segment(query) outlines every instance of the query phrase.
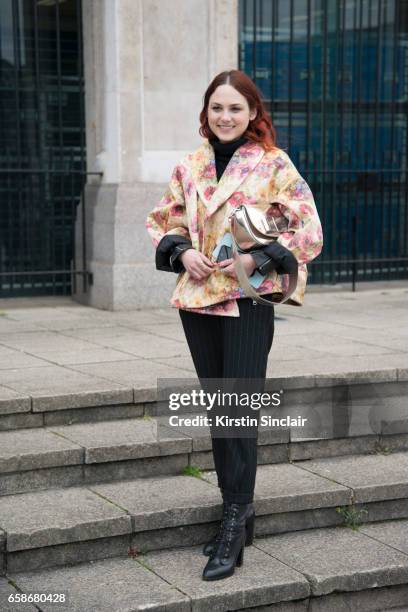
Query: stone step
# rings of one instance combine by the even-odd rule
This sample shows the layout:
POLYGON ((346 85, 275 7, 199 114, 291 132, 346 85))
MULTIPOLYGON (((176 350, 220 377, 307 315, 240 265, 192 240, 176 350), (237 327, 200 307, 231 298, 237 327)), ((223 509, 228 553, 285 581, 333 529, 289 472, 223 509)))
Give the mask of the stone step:
MULTIPOLYGON (((140 417, 131 419, 126 419, 40 428, 30 428, 0 432, 0 496, 50 488, 92 484, 163 475, 182 474, 186 466, 196 466, 203 470, 214 469, 211 440, 209 427, 186 426, 170 427, 167 417, 140 417)), ((296 427, 277 428, 260 426, 258 440, 258 464, 263 465, 323 457, 408 450, 408 434, 378 435, 357 435, 344 438, 307 439, 300 437, 296 427)))
POLYGON ((4 612, 39 609, 45 612, 50 612, 57 607, 62 612, 83 612, 93 610, 100 612, 131 612, 143 610, 154 612, 206 612, 210 609, 220 612, 233 610, 267 612, 357 612, 405 610, 408 599, 408 520, 400 520, 364 525, 357 530, 339 527, 309 529, 255 539, 253 545, 245 549, 243 565, 229 578, 214 582, 204 582, 201 575, 207 559, 201 554, 201 546, 185 547, 101 560, 58 568, 17 571, 9 569, 5 578, 0 578, 0 609, 4 612), (9 602, 10 596, 24 598, 34 594, 59 594, 59 603, 38 603, 36 609, 30 604, 14 604, 9 602))
MULTIPOLYGON (((184 475, 137 479, 114 483, 65 488, 0 497, 0 567, 5 571, 21 571, 82 562, 123 555, 202 543, 216 533, 222 509, 215 471, 203 472, 201 478, 184 475)), ((360 455, 318 459, 301 462, 260 466, 257 475, 254 502, 256 514, 256 536, 262 536, 344 524, 355 526, 359 523, 408 518, 408 453, 400 452, 387 455, 360 455)))
MULTIPOLYGON (((284 408, 291 410, 301 406, 303 414, 311 419, 311 429, 322 434, 322 428, 336 432, 336 437, 346 437, 350 430, 364 429, 365 433, 408 433, 408 410, 405 399, 408 394, 407 370, 388 367, 381 370, 344 371, 340 373, 319 375, 293 375, 289 372, 284 376, 266 379, 266 391, 282 393, 284 408)), ((18 380, 12 389, 0 384, 0 431, 71 424, 85 422, 95 422, 145 416, 164 416, 169 414, 168 404, 158 401, 158 388, 150 382, 132 386, 109 380, 99 381, 98 386, 95 382, 74 378, 80 374, 67 370, 66 381, 54 381, 56 374, 52 369, 47 373, 48 368, 34 368, 37 372, 29 374, 34 379, 19 386, 32 391, 19 391, 18 380), (60 392, 61 384, 65 393, 60 392)), ((193 387, 195 378, 171 379, 171 383, 182 385, 187 389, 193 387)), ((130 371, 126 373, 126 380, 131 381, 136 366, 132 363, 130 371)), ((169 384, 167 379, 159 380, 159 397, 161 385, 169 384)), ((184 412, 192 411, 189 406, 184 412)))

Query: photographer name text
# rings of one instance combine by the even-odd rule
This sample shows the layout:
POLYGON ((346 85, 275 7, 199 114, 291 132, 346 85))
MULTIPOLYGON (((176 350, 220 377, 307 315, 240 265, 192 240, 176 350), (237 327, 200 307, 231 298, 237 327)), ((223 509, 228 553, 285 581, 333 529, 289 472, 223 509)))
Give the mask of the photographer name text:
MULTIPOLYGON (((252 427, 257 425, 257 418, 247 416, 234 418, 223 415, 218 415, 214 418, 204 415, 200 415, 185 417, 177 415, 173 415, 169 417, 169 425, 177 427, 183 426, 208 427, 252 427)), ((288 415, 280 418, 272 417, 269 415, 260 415, 259 422, 261 426, 276 427, 302 427, 308 419, 302 416, 292 417, 288 415)))

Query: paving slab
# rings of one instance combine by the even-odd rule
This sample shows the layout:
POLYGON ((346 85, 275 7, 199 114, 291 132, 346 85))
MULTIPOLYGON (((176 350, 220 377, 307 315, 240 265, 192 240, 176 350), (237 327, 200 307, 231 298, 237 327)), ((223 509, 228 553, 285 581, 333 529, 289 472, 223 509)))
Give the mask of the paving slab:
POLYGON ((393 521, 388 521, 380 523, 376 523, 375 525, 365 524, 360 527, 360 532, 365 534, 396 549, 408 554, 408 520, 397 520, 393 521))
POLYGON ((256 546, 301 573, 307 578, 313 595, 317 596, 338 591, 352 591, 408 583, 408 555, 401 552, 360 532, 341 527, 333 528, 317 529, 277 535, 256 540, 256 546))
POLYGON ((0 346, 0 370, 7 369, 42 366, 47 365, 43 360, 33 356, 20 350, 12 349, 8 347, 4 346, 0 346))
POLYGON ((84 462, 84 452, 81 446, 41 428, 23 429, 6 432, 0 432, 0 473, 12 472, 45 468, 52 466, 59 466, 79 464, 84 462))
POLYGON ((0 370, 0 382, 15 391, 29 395, 32 399, 32 408, 33 412, 52 410, 60 410, 71 408, 133 402, 133 389, 117 383, 60 366, 53 365, 39 368, 27 368, 15 370, 0 370))
POLYGON ((19 611, 24 612, 36 612, 38 609, 33 604, 25 602, 25 603, 18 602, 13 601, 9 601, 10 596, 13 596, 20 593, 12 584, 10 584, 9 580, 0 576, 0 610, 3 612, 15 612, 19 611))
POLYGON ((157 325, 156 322, 149 324, 135 324, 134 328, 142 332, 146 333, 151 334, 160 338, 165 338, 182 342, 186 342, 185 337, 181 321, 177 321, 173 323, 168 321, 166 324, 157 325))
MULTIPOLYGON (((276 465, 263 465, 258 467, 257 472, 254 495, 255 510, 257 515, 276 513, 291 512, 322 507, 326 508, 351 503, 351 489, 333 482, 289 464, 278 464, 276 465)), ((217 484, 215 471, 208 474, 204 472, 204 478, 215 485, 217 484)))
POLYGON ((159 378, 172 379, 186 378, 185 370, 170 366, 159 364, 146 359, 135 359, 129 361, 94 364, 76 365, 71 366, 71 369, 91 377, 96 376, 115 383, 133 387, 135 402, 156 401, 157 397, 157 381, 159 378))
MULTIPOLYGON (((347 438, 308 440, 304 440, 296 439, 291 441, 289 447, 289 461, 299 461, 333 456, 337 456, 354 454, 375 453, 380 443, 380 437, 376 435, 370 436, 366 436, 347 438)), ((402 439, 393 441, 393 448, 396 450, 408 449, 408 440, 402 439)))
POLYGON ((310 598, 307 612, 408 612, 406 607, 399 606, 408 600, 408 585, 395 585, 397 586, 378 587, 363 590, 344 592, 310 598))
POLYGON ((112 327, 116 324, 110 317, 108 311, 101 311, 94 309, 94 314, 89 308, 85 307, 84 311, 74 315, 66 316, 66 310, 62 308, 61 316, 54 316, 60 314, 54 312, 47 318, 40 318, 35 321, 36 327, 38 331, 43 330, 49 330, 63 333, 77 330, 77 329, 106 328, 112 327))
POLYGON ((29 493, 23 493, 16 496, 0 497, 0 526, 7 535, 6 545, 8 552, 51 546, 68 542, 89 540, 126 534, 131 532, 131 520, 129 515, 121 508, 103 499, 85 487, 74 487, 65 489, 55 489, 43 492, 29 493))
MULTIPOLYGON (((354 336, 345 338, 343 334, 341 336, 328 333, 319 335, 318 342, 316 342, 316 336, 314 332, 308 332, 305 328, 304 333, 297 333, 296 345, 308 353, 310 347, 315 350, 321 351, 336 358, 340 357, 355 356, 382 355, 388 354, 396 352, 396 348, 382 346, 372 342, 363 342, 358 335, 359 341, 354 336)), ((408 359, 408 353, 404 358, 408 359)))
POLYGON ((0 300, 0 309, 5 312, 7 317, 17 321, 47 321, 51 319, 65 320, 75 318, 80 316, 85 317, 89 311, 86 307, 79 304, 67 296, 38 296, 40 297, 23 298, 9 298, 0 300))
POLYGON ((348 381, 353 380, 357 382, 363 381, 376 382, 393 381, 397 380, 397 367, 404 367, 407 362, 404 354, 397 355, 393 353, 386 357, 375 355, 364 357, 359 356, 347 357, 334 357, 330 358, 324 357, 309 361, 307 350, 298 353, 298 358, 281 362, 277 359, 269 358, 267 368, 267 377, 285 380, 295 376, 316 377, 316 382, 320 381, 321 386, 327 386, 327 378, 337 378, 348 381))
MULTIPOLYGON (((40 604, 42 612, 54 612, 55 609, 68 612, 133 612, 144 610, 155 612, 190 612, 190 598, 133 559, 119 558, 92 562, 71 567, 56 568, 34 572, 14 573, 10 576, 23 592, 67 593, 67 602, 55 604, 45 602, 40 604)), ((0 607, 3 612, 1 605, 1 589, 0 592, 0 607)))
POLYGON ((196 375, 195 367, 192 359, 190 355, 184 356, 178 356, 176 360, 172 357, 168 357, 164 356, 157 358, 149 359, 153 366, 153 364, 163 365, 172 367, 176 366, 190 375, 191 374, 196 375))
POLYGON ((297 466, 329 479, 352 489, 355 503, 368 502, 387 499, 395 499, 408 497, 408 454, 403 452, 385 454, 345 456, 298 462, 297 466))
POLYGON ((313 348, 308 348, 307 351, 304 347, 300 347, 292 342, 291 344, 286 344, 290 342, 290 337, 285 337, 285 344, 279 342, 278 339, 279 329, 277 329, 273 344, 269 356, 269 361, 274 365, 275 360, 282 361, 291 361, 299 359, 299 351, 309 358, 310 360, 321 359, 332 359, 332 354, 325 351, 324 349, 320 350, 315 344, 313 348))
POLYGON ((134 519, 134 531, 143 531, 218 520, 222 513, 222 500, 218 488, 200 478, 189 476, 182 475, 167 477, 145 478, 139 480, 97 485, 89 485, 89 489, 97 493, 118 506, 125 509, 134 519))
MULTIPOLYGON (((344 330, 342 336, 344 340, 349 340, 352 342, 358 341, 368 345, 374 346, 380 348, 387 348, 393 351, 403 352, 408 353, 408 345, 407 338, 402 336, 397 332, 394 333, 377 328, 374 335, 372 329, 351 328, 349 327, 344 330)), ((395 317, 401 316, 403 319, 406 314, 393 307, 392 316, 395 317)))
POLYGON ((144 555, 143 561, 158 575, 183 592, 192 599, 192 611, 197 612, 238 610, 247 607, 251 607, 307 597, 310 591, 307 580, 299 573, 253 546, 245 549, 244 562, 242 568, 236 568, 234 575, 225 580, 208 582, 202 581, 202 572, 206 562, 200 547, 154 552, 144 555))
POLYGON ((30 412, 31 408, 31 399, 28 395, 12 389, 6 386, 0 385, 0 416, 16 413, 30 412))
POLYGON ((45 330, 40 330, 27 333, 0 334, 0 344, 4 346, 26 352, 35 356, 37 352, 57 350, 78 350, 78 351, 95 348, 93 344, 89 342, 51 331, 45 330))
POLYGON ((110 320, 118 325, 129 326, 150 325, 148 324, 161 325, 166 325, 171 322, 175 323, 179 321, 178 311, 170 307, 167 309, 158 309, 154 308, 142 309, 137 309, 125 311, 116 311, 110 312, 110 320))
POLYGON ((84 448, 85 458, 85 464, 135 459, 146 457, 169 455, 191 452, 192 446, 191 439, 177 432, 170 429, 160 427, 155 419, 134 418, 112 421, 47 428, 51 431, 84 448))
POLYGON ((83 342, 90 341, 97 345, 125 351, 136 357, 145 358, 151 358, 163 356, 174 357, 189 354, 189 350, 186 342, 183 338, 176 340, 147 333, 141 330, 133 328, 116 326, 115 328, 99 328, 77 330, 74 332, 66 331, 65 336, 72 335, 72 341, 83 342))
POLYGON ((4 336, 17 333, 26 332, 38 331, 38 327, 35 323, 27 322, 25 323, 17 320, 13 320, 10 316, 0 316, 0 335, 4 336))
POLYGON ((35 354, 43 359, 43 365, 48 365, 51 363, 58 365, 70 365, 94 363, 98 363, 120 361, 125 361, 129 360, 130 355, 127 353, 113 349, 98 347, 90 349, 83 349, 79 351, 74 349, 68 350, 59 349, 58 351, 54 350, 50 351, 46 350, 42 351, 37 351, 35 354))

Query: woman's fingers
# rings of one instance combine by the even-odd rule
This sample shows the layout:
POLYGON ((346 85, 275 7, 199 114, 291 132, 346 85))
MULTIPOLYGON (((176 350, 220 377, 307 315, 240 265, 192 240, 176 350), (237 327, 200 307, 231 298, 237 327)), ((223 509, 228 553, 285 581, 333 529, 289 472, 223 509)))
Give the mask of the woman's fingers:
POLYGON ((231 264, 235 261, 231 258, 224 260, 218 263, 220 268, 224 268, 231 265, 231 264))
MULTIPOLYGON (((223 268, 222 271, 225 274, 234 278, 236 278, 236 274, 234 265, 233 263, 223 268)), ((224 260, 227 261, 229 260, 224 260)))
POLYGON ((199 254, 201 258, 202 261, 206 264, 212 268, 214 267, 214 263, 207 257, 202 253, 200 252, 199 254))

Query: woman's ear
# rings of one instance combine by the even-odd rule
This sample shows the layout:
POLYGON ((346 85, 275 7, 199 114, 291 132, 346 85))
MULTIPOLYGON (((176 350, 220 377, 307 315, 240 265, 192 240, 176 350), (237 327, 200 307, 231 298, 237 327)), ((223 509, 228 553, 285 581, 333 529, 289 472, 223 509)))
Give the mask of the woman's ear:
POLYGON ((256 109, 252 110, 251 109, 249 117, 251 121, 255 119, 257 115, 257 113, 256 109))

